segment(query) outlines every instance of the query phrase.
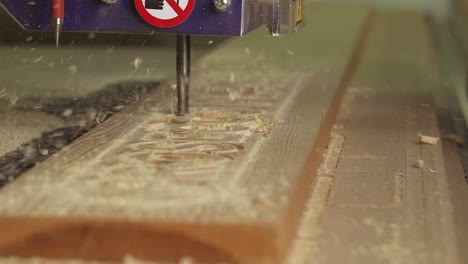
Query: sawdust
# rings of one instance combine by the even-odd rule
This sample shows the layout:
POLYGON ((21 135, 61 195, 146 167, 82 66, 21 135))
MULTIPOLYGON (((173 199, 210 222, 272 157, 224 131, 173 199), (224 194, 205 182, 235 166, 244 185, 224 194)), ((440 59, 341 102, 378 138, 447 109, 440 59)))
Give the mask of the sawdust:
POLYGON ((374 228, 377 235, 384 236, 384 232, 389 234, 389 238, 380 240, 380 241, 369 246, 363 246, 361 245, 351 249, 351 254, 354 256, 359 256, 363 257, 370 256, 376 256, 378 260, 383 262, 381 263, 390 263, 394 264, 407 263, 404 261, 412 256, 410 249, 403 246, 402 243, 403 236, 401 227, 397 224, 382 224, 375 220, 371 218, 366 218, 364 224, 368 225, 374 228), (388 230, 390 231, 383 231, 388 230))
POLYGON ((11 134, 12 138, 4 138, 8 141, 0 146, 3 148, 13 146, 0 156, 0 187, 14 180, 21 174, 35 166, 96 126, 104 121, 127 105, 137 101, 143 93, 156 87, 151 84, 147 85, 135 83, 131 85, 125 84, 112 86, 87 96, 78 98, 24 98, 12 107, 7 107, 1 110, 0 114, 5 116, 3 136, 11 134), (24 133, 24 142, 18 141, 24 133), (51 125, 49 120, 55 121, 51 125))
POLYGON ((403 171, 396 171, 394 176, 395 178, 394 188, 393 199, 393 207, 400 207, 403 201, 403 196, 405 185, 405 181, 404 177, 405 175, 403 171))
POLYGON ((0 101, 0 125, 2 128, 0 134, 0 140, 3 144, 0 144, 0 156, 2 156, 9 152, 14 150, 24 143, 28 142, 32 138, 40 137, 42 131, 48 131, 62 124, 62 120, 59 118, 36 112, 29 112, 17 111, 14 109, 7 106, 0 101))

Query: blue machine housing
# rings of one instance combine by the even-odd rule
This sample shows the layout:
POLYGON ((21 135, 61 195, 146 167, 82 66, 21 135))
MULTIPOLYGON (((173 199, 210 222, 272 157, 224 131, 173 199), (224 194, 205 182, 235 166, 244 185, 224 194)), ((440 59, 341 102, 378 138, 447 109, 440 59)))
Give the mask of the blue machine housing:
MULTIPOLYGON (((158 28, 149 24, 142 19, 135 8, 134 0, 119 0, 113 4, 107 4, 99 0, 69 0, 65 2, 65 15, 63 29, 67 31, 94 31, 117 32, 127 31, 148 33, 153 31, 194 34, 227 35, 237 36, 246 33, 243 29, 243 7, 244 1, 237 0, 233 0, 229 10, 225 12, 218 12, 213 4, 211 0, 196 0, 194 8, 191 14, 184 22, 177 26, 170 28, 158 28)), ((50 0, 0 0, 0 5, 21 25, 28 30, 51 30, 50 17, 50 0)), ((263 23, 256 23, 257 27, 263 23)))
MULTIPOLYGON (((243 35, 252 30, 266 24, 273 35, 283 35, 295 31, 302 22, 302 0, 232 0, 228 10, 224 12, 219 12, 211 0, 195 0, 194 9, 188 18, 180 24, 171 28, 159 28, 151 25, 141 18, 135 7, 134 0, 118 0, 112 4, 105 3, 101 0, 65 0, 65 14, 63 30, 67 31, 108 32, 140 32, 144 33, 155 32, 162 32, 188 34, 200 34, 238 36, 243 35)), ((0 0, 0 8, 4 9, 24 28, 28 30, 51 30, 50 17, 50 0, 0 0)))

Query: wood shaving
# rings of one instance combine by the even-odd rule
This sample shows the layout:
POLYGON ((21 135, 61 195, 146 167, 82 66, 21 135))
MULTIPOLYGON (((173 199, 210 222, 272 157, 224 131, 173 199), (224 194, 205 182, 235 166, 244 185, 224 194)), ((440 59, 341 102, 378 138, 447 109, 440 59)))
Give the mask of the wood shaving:
POLYGON ((416 168, 424 168, 424 161, 420 159, 416 161, 413 166, 416 168))
POLYGON ((42 156, 46 156, 49 155, 49 150, 47 149, 41 149, 40 153, 42 156))
POLYGON ((63 117, 67 118, 71 116, 73 114, 73 110, 69 108, 68 108, 64 110, 62 114, 63 117))
POLYGON ((423 135, 420 131, 417 135, 419 143, 424 144, 436 145, 438 143, 439 139, 439 137, 434 137, 423 135))
POLYGON ((465 143, 464 140, 464 139, 453 133, 452 133, 442 130, 441 133, 441 137, 444 139, 452 141, 458 144, 463 145, 465 143))

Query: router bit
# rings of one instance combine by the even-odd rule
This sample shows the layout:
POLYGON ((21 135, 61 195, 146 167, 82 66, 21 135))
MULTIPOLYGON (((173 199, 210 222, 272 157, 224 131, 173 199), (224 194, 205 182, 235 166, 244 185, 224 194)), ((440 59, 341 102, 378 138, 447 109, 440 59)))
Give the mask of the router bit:
POLYGON ((189 95, 190 73, 190 36, 183 34, 181 35, 177 35, 177 51, 176 60, 177 82, 177 94, 178 100, 177 111, 177 115, 182 116, 189 113, 189 95))
POLYGON ((52 29, 54 30, 55 34, 55 44, 58 49, 59 45, 60 33, 63 25, 64 17, 64 0, 51 0, 51 21, 52 29))

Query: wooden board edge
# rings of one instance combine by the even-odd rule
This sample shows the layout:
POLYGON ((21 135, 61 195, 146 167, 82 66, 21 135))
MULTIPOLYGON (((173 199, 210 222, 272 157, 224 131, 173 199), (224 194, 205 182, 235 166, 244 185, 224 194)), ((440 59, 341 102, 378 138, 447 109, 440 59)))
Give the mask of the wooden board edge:
POLYGON ((69 217, 64 218, 52 217, 1 217, 0 222, 0 233, 4 234, 0 239, 0 256, 35 257, 41 257, 53 259, 68 259, 72 256, 85 260, 122 261, 125 257, 130 255, 139 259, 176 262, 185 257, 189 257, 195 259, 201 263, 265 263, 277 263, 278 256, 272 255, 272 250, 276 243, 274 224, 267 224, 250 225, 218 223, 181 223, 160 220, 150 221, 130 221, 104 219, 69 217), (179 245, 168 250, 167 243, 179 245), (247 239, 251 243, 243 243, 247 239), (250 248, 253 243, 256 248, 250 248))

